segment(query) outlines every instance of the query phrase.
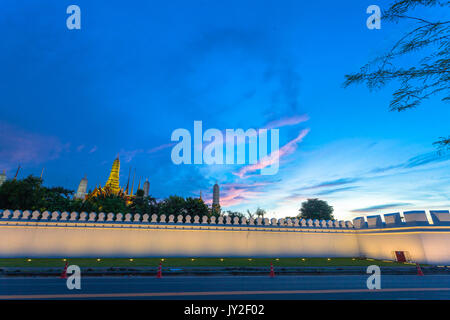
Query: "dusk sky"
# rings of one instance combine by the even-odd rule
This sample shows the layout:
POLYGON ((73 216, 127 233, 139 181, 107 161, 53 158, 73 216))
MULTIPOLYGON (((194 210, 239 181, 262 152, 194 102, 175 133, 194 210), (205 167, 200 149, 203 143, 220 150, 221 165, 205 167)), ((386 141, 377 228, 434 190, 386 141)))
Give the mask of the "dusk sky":
MULTIPOLYGON (((121 163, 120 184, 126 184, 129 168, 136 168, 136 176, 150 181, 150 194, 158 199, 173 195, 199 197, 200 190, 208 202, 212 197, 212 186, 216 181, 221 185, 221 209, 245 212, 260 207, 267 210, 269 218, 297 215, 302 202, 309 198, 322 198, 333 206, 337 219, 351 219, 357 216, 414 209, 450 209, 450 153, 438 154, 433 142, 449 133, 450 108, 437 97, 428 100, 416 109, 403 112, 389 112, 390 95, 398 87, 395 82, 373 92, 362 85, 343 88, 344 75, 358 71, 361 66, 386 51, 413 23, 390 24, 382 21, 381 30, 368 30, 366 8, 373 3, 382 7, 389 1, 260 1, 70 1, 52 0, 30 1, 4 0, 1 5, 0 22, 1 37, 0 48, 0 171, 5 170, 8 177, 13 177, 18 165, 22 166, 19 179, 31 174, 39 176, 45 166, 44 184, 75 190, 84 174, 88 179, 88 189, 105 184, 114 159, 119 152, 121 163), (248 165, 174 165, 171 159, 171 133, 179 127, 192 131, 196 120, 203 122, 203 130, 279 128, 281 149, 285 145, 277 175, 239 174, 248 165), (81 9, 81 30, 67 30, 66 7, 76 3, 81 9)), ((449 15, 449 9, 418 13, 437 19, 449 15)))

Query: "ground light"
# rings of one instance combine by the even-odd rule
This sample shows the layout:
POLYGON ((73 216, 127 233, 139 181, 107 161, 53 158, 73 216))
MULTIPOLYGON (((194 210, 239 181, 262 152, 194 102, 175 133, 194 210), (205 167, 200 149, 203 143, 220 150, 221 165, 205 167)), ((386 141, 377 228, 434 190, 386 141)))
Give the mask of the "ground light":
POLYGON ((27 259, 28 263, 29 262, 33 261, 31 259, 27 259))
POLYGON ((163 258, 160 260, 163 262, 166 260, 163 258))
POLYGON ((129 259, 130 262, 133 262, 135 260, 133 259, 129 259))
POLYGON ((303 261, 306 261, 306 259, 304 258, 300 259, 303 261))
POLYGON ((194 257, 193 259, 192 257, 191 261, 195 261, 194 257))
POLYGON ((100 262, 102 260, 98 258, 97 261, 100 262))
POLYGON ((326 259, 329 261, 332 259, 328 258, 326 259))
POLYGON ((279 258, 276 258, 276 261, 279 261, 279 258))
POLYGON ((223 262, 225 260, 222 258, 219 260, 223 262))
POLYGON ((252 261, 251 257, 250 259, 249 257, 248 261, 252 261))
POLYGON ((63 260, 64 262, 68 260, 64 258, 63 260))

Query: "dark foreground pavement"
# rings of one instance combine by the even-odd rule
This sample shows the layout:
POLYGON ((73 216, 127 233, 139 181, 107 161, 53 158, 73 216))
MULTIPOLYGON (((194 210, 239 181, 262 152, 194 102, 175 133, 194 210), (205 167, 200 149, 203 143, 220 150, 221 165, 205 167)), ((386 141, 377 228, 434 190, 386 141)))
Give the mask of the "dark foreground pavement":
POLYGON ((350 275, 319 275, 317 276, 277 276, 273 278, 266 276, 192 276, 164 277, 160 279, 153 277, 85 277, 81 279, 81 290, 67 290, 66 280, 53 277, 0 277, 0 299, 176 299, 253 299, 257 300, 270 299, 342 299, 383 299, 387 300, 420 299, 450 299, 450 275, 428 275, 424 276, 408 275, 381 275, 381 290, 367 290, 366 283, 368 276, 350 275))

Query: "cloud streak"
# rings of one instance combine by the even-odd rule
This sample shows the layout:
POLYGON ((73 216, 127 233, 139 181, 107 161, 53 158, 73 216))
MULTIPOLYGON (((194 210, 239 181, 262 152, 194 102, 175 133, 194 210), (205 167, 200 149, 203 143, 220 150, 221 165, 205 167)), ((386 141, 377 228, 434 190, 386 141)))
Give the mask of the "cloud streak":
POLYGON ((238 172, 234 174, 242 178, 248 173, 263 169, 276 163, 283 157, 288 155, 294 152, 297 148, 297 144, 303 140, 305 136, 309 133, 309 129, 303 129, 296 138, 290 141, 277 151, 272 152, 268 155, 259 160, 258 163, 245 166, 241 168, 238 172))
POLYGON ((363 213, 374 212, 372 211, 387 209, 400 207, 407 206, 411 205, 411 203, 387 203, 389 204, 384 204, 372 206, 364 208, 356 209, 350 211, 352 212, 359 213, 363 213))

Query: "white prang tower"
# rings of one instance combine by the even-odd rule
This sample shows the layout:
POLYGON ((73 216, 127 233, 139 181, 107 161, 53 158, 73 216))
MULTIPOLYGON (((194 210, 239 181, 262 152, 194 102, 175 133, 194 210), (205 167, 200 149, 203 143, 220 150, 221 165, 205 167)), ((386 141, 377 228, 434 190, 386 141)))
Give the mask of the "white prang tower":
POLYGON ((147 197, 149 196, 149 190, 150 184, 147 178, 146 181, 145 180, 143 188, 144 194, 144 196, 147 197))
POLYGON ((216 182, 213 187, 213 198, 212 207, 213 213, 221 214, 220 213, 220 189, 218 183, 216 182))
POLYGON ((7 178, 6 175, 5 171, 2 171, 4 172, 0 174, 0 186, 5 182, 7 178))
POLYGON ((86 176, 83 178, 82 178, 78 187, 76 194, 74 195, 74 199, 84 200, 87 193, 87 185, 88 181, 86 177, 86 176))

